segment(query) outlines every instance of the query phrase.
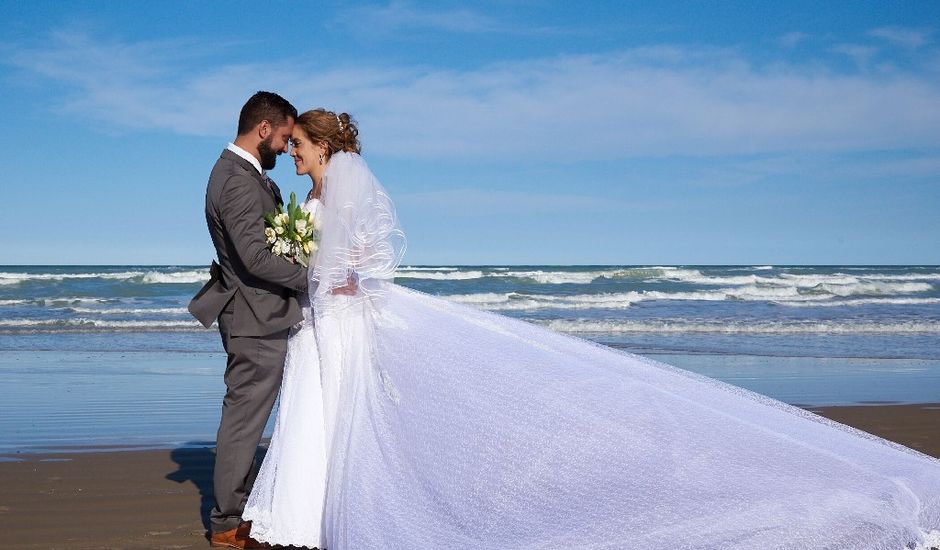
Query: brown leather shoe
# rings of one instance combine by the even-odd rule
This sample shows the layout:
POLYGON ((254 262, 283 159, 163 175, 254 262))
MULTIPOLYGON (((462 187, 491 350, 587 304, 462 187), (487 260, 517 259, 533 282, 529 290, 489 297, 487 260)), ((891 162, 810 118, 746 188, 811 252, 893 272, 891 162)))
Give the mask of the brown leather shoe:
POLYGON ((273 548, 271 545, 257 541, 249 536, 251 526, 250 522, 244 522, 237 528, 218 533, 213 533, 210 542, 210 546, 216 548, 232 548, 242 550, 265 550, 273 548))

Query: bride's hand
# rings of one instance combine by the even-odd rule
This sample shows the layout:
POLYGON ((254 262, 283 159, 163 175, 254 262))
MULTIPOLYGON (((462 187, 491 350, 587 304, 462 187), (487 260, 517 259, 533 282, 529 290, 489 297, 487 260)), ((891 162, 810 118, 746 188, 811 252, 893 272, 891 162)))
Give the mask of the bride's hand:
POLYGON ((333 288, 330 292, 334 295, 344 295, 351 296, 356 294, 358 290, 358 277, 354 275, 347 276, 347 284, 344 286, 333 288))

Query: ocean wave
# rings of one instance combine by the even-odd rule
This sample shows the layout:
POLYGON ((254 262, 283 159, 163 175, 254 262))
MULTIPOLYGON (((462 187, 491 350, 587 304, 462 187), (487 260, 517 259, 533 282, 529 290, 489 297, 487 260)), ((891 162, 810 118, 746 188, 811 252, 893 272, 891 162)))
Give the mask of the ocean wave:
POLYGON ((569 333, 712 333, 745 334, 865 334, 888 333, 902 334, 925 333, 940 334, 940 322, 906 322, 884 323, 840 321, 814 322, 738 322, 712 323, 677 320, 673 321, 608 321, 586 320, 553 320, 538 322, 553 330, 569 333))
POLYGON ((421 279, 440 280, 463 280, 483 278, 484 276, 483 272, 478 270, 470 271, 419 271, 409 270, 396 272, 395 277, 398 278, 421 279))
POLYGON ((934 280, 934 274, 912 275, 907 276, 880 274, 872 275, 850 275, 841 273, 827 274, 803 274, 783 273, 773 276, 752 274, 748 275, 714 276, 703 274, 695 270, 665 271, 665 278, 681 282, 709 286, 733 286, 749 288, 746 292, 773 293, 772 288, 789 289, 831 294, 836 296, 901 294, 928 291, 933 290, 933 284, 927 281, 934 280))
POLYGON ((905 282, 861 282, 854 284, 849 284, 845 285, 824 283, 813 287, 816 290, 821 290, 837 296, 868 295, 878 295, 907 294, 932 290, 933 285, 927 283, 905 282))
POLYGON ((940 298, 900 298, 893 300, 886 298, 856 299, 857 301, 839 300, 847 296, 864 295, 891 295, 929 290, 930 285, 924 286, 920 283, 871 283, 828 287, 824 285, 815 287, 810 291, 796 287, 750 285, 684 292, 636 291, 617 293, 563 295, 551 294, 531 294, 519 292, 458 294, 440 296, 451 301, 474 305, 481 308, 496 311, 518 311, 548 309, 625 309, 636 303, 646 301, 759 301, 790 305, 806 303, 811 305, 918 304, 940 303, 940 298))
POLYGON ((495 276, 530 280, 540 284, 588 284, 592 282, 596 279, 610 273, 609 271, 578 272, 562 271, 544 271, 540 270, 528 271, 511 271, 502 272, 495 276))
POLYGON ((940 281, 940 273, 901 274, 877 274, 869 274, 859 275, 859 277, 863 279, 874 280, 897 281, 940 281))
POLYGON ((104 272, 82 273, 20 273, 0 272, 0 284, 17 284, 23 282, 32 280, 53 281, 60 281, 72 279, 129 279, 144 275, 144 272, 138 271, 130 272, 116 272, 112 273, 104 272))
POLYGON ((777 277, 780 281, 771 280, 773 284, 789 284, 804 288, 817 286, 821 284, 852 285, 860 283, 865 277, 840 273, 826 274, 806 274, 780 273, 777 277))
POLYGON ((630 307, 633 303, 646 299, 638 292, 607 294, 579 295, 566 296, 550 295, 536 295, 512 292, 508 293, 484 293, 457 295, 446 295, 441 297, 450 301, 467 304, 492 311, 520 311, 544 309, 622 309, 630 307))
MULTIPOLYGON (((445 299, 460 303, 468 304, 492 311, 510 311, 548 309, 563 309, 567 310, 588 309, 625 309, 638 302, 664 300, 693 301, 752 300, 771 300, 784 298, 799 299, 798 295, 788 292, 775 292, 764 294, 737 292, 738 288, 721 290, 688 292, 632 291, 621 293, 565 295, 541 295, 512 292, 506 293, 484 293, 440 296, 445 299)), ((806 297, 805 299, 826 299, 824 298, 806 297)))
POLYGON ((667 266, 652 266, 647 267, 613 268, 589 271, 543 270, 534 270, 524 271, 512 270, 492 275, 530 280, 540 284, 589 284, 599 279, 648 281, 672 277, 690 277, 701 273, 696 270, 690 270, 667 266))
POLYGON ((443 280, 465 280, 487 278, 517 279, 543 285, 568 284, 588 285, 602 279, 614 281, 641 281, 647 283, 676 282, 705 286, 736 287, 752 286, 812 289, 840 296, 870 293, 876 294, 918 292, 932 288, 931 282, 940 281, 940 273, 898 274, 871 272, 849 274, 845 273, 766 273, 773 270, 775 266, 757 266, 737 268, 730 268, 726 271, 753 271, 740 274, 705 274, 702 270, 676 266, 658 266, 614 267, 581 271, 565 269, 524 269, 504 267, 500 268, 491 267, 465 270, 461 268, 447 267, 436 268, 423 266, 419 268, 401 268, 396 277, 412 279, 443 280), (917 283, 918 287, 904 287, 903 283, 917 283))
POLYGON ((402 267, 395 277, 415 279, 446 280, 460 280, 486 278, 510 278, 527 280, 540 284, 589 284, 601 278, 616 280, 644 280, 666 278, 670 276, 683 277, 702 276, 697 270, 687 270, 666 266, 611 268, 587 271, 555 270, 548 269, 530 270, 506 267, 492 267, 463 271, 458 268, 433 268, 429 267, 415 268, 402 267))
POLYGON ((759 284, 781 286, 787 285, 787 283, 777 278, 751 274, 747 275, 717 276, 709 276, 702 274, 696 276, 692 275, 688 275, 676 277, 668 277, 681 282, 709 286, 742 285, 754 285, 759 284))
POLYGON ((173 314, 171 315, 188 314, 188 309, 183 307, 173 308, 108 308, 100 309, 96 308, 68 307, 66 310, 73 313, 107 315, 139 314, 160 315, 173 314))
POLYGON ((139 330, 147 331, 204 330, 202 326, 196 320, 138 320, 118 321, 83 318, 73 319, 51 319, 43 320, 21 319, 0 319, 0 329, 8 329, 54 331, 82 330, 93 331, 99 331, 118 330, 122 331, 139 330))
MULTIPOLYGON (((929 290, 933 287, 930 281, 940 281, 940 273, 915 273, 901 274, 879 273, 862 273, 850 274, 838 272, 829 274, 807 273, 795 273, 732 275, 707 275, 696 269, 669 269, 657 267, 662 270, 662 278, 679 282, 711 286, 744 285, 761 285, 799 288, 803 289, 819 287, 823 285, 864 286, 878 293, 897 291, 902 292, 913 292, 929 290), (917 284, 918 286, 906 287, 904 283, 917 284), (870 286, 883 284, 890 286, 870 286)), ((758 270, 773 269, 772 265, 752 268, 758 270)))
POLYGON ((503 293, 485 293, 448 295, 440 296, 451 301, 474 305, 483 309, 498 311, 552 309, 625 309, 638 302, 651 301, 724 301, 728 300, 751 301, 785 302, 830 300, 833 296, 823 295, 801 295, 796 288, 764 288, 750 286, 739 288, 731 288, 685 292, 633 291, 618 293, 563 295, 542 295, 513 292, 503 293))
POLYGON ((480 304, 503 303, 508 301, 517 296, 521 295, 514 292, 508 293, 480 293, 456 295, 443 295, 442 298, 458 303, 473 304, 480 304))
POLYGON ((800 288, 806 288, 825 283, 836 284, 853 284, 859 282, 859 278, 845 275, 807 275, 783 273, 772 276, 754 274, 725 276, 719 275, 706 275, 697 270, 683 270, 672 272, 665 272, 665 278, 679 282, 712 286, 737 285, 754 285, 759 284, 777 286, 790 286, 800 288))
POLYGON ((125 300, 121 298, 103 298, 81 297, 58 297, 56 298, 39 298, 17 299, 8 299, 0 300, 0 306, 13 306, 26 305, 56 307, 65 307, 82 304, 94 304, 117 303, 125 300))
POLYGON ((126 281, 149 284, 154 283, 178 283, 187 284, 203 282, 209 279, 208 269, 194 270, 190 269, 182 271, 159 271, 155 270, 147 271, 99 272, 75 273, 34 273, 0 272, 0 285, 14 285, 29 281, 62 281, 82 279, 96 279, 126 281))
POLYGON ((917 305, 940 304, 940 298, 857 298, 853 299, 820 301, 778 301, 776 304, 791 307, 839 307, 846 306, 848 307, 870 305, 917 305))
POLYGON ((780 300, 797 301, 819 301, 832 299, 833 295, 821 293, 802 293, 799 288, 791 287, 778 287, 754 285, 747 285, 740 287, 731 287, 719 290, 729 298, 727 299, 746 301, 776 301, 780 300))
POLYGON ((150 271, 143 275, 140 282, 148 284, 182 284, 203 283, 209 280, 209 271, 204 270, 194 270, 174 272, 166 272, 150 271))
POLYGON ((45 298, 33 300, 38 305, 57 307, 82 304, 98 304, 113 303, 122 301, 121 298, 87 297, 58 297, 54 298, 45 298))

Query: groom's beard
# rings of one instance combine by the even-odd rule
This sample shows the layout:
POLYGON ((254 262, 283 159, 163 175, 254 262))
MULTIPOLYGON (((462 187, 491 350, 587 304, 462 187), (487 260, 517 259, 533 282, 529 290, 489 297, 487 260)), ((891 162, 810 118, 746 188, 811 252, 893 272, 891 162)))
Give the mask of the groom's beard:
POLYGON ((270 170, 274 168, 276 163, 277 152, 271 147, 273 136, 270 136, 258 144, 258 151, 260 158, 260 164, 263 170, 270 170))

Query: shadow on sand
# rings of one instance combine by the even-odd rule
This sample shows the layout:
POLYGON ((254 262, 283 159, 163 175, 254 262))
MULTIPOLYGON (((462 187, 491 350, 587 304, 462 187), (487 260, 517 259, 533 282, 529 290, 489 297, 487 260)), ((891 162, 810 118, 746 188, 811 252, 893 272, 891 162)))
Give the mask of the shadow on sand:
MULTIPOLYGON (((171 451, 170 457, 177 465, 177 470, 166 475, 166 479, 181 483, 192 482, 199 492, 200 496, 200 507, 199 512, 203 525, 207 532, 207 538, 210 528, 210 512, 214 505, 213 474, 215 458, 215 441, 191 441, 171 451)), ((253 475, 263 459, 266 449, 259 447, 256 453, 253 475)))
POLYGON ((200 514, 203 525, 208 531, 209 527, 209 513, 214 504, 213 481, 213 470, 215 457, 214 448, 214 442, 198 441, 187 442, 184 446, 172 450, 170 456, 177 465, 177 470, 166 475, 166 479, 179 483, 192 482, 200 493, 200 514))

